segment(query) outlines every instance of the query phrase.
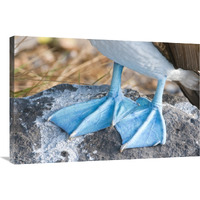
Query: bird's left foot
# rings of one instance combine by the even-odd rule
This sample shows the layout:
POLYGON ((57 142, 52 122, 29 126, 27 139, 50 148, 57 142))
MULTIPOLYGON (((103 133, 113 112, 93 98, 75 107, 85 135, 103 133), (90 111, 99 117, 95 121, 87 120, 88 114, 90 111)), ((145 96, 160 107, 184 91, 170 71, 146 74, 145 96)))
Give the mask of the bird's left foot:
POLYGON ((149 101, 148 99, 144 98, 139 98, 136 102, 140 105, 130 114, 118 123, 116 124, 116 128, 120 134, 122 139, 122 145, 120 150, 121 152, 125 149, 129 148, 146 147, 151 146, 155 146, 159 144, 164 144, 166 139, 166 129, 164 120, 162 114, 162 109, 161 105, 156 105, 149 101))

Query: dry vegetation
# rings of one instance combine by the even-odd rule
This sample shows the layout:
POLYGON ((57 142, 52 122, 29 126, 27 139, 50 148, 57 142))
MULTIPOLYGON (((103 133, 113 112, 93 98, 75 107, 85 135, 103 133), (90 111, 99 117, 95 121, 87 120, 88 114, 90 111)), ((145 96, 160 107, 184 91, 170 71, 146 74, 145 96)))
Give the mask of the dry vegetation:
MULTIPOLYGON (((15 49, 14 72, 14 92, 14 97, 22 97, 29 96, 42 91, 58 84, 66 83, 73 84, 95 85, 110 84, 112 73, 112 68, 113 62, 104 56, 93 47, 88 40, 80 39, 67 39, 45 38, 21 37, 15 37, 15 49)), ((122 81, 122 88, 131 88, 139 91, 145 94, 153 93, 157 84, 156 80, 148 78, 133 71, 125 68, 123 72, 122 81)), ((175 84, 168 82, 165 88, 167 93, 180 93, 180 91, 175 84)))

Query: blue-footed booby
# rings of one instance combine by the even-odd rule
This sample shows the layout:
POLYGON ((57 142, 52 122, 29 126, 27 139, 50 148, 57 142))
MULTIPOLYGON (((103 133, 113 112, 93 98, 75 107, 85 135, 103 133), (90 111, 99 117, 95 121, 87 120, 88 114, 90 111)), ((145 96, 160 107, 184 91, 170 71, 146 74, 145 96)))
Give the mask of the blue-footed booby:
POLYGON ((101 130, 110 126, 114 126, 120 134, 122 139, 122 145, 120 149, 121 153, 124 149, 131 148, 154 146, 160 144, 165 144, 166 140, 166 128, 164 119, 162 113, 162 97, 166 80, 176 81, 179 85, 183 92, 190 102, 199 108, 199 49, 199 45, 193 44, 179 44, 171 43, 149 42, 120 41, 108 40, 90 40, 91 44, 99 50, 105 56, 114 61, 112 81, 108 95, 99 99, 95 99, 63 108, 50 116, 49 120, 67 132, 70 136, 70 138, 83 135, 101 130), (154 97, 152 101, 141 97, 134 101, 124 96, 121 90, 121 76, 124 66, 129 68, 135 71, 158 80, 157 88, 154 97))

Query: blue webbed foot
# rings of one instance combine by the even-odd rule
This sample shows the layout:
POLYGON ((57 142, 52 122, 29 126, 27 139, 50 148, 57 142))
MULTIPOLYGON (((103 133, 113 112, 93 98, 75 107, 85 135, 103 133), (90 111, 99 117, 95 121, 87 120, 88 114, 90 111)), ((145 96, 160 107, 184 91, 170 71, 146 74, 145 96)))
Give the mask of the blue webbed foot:
POLYGON ((72 137, 83 135, 97 131, 108 127, 117 123, 132 111, 137 105, 136 103, 129 99, 125 97, 120 93, 118 96, 114 97, 109 95, 100 99, 96 99, 86 102, 73 105, 62 109, 58 111, 51 116, 50 116, 49 120, 64 130, 72 137))
POLYGON ((117 124, 116 123, 116 128, 120 134, 122 139, 122 144, 120 151, 122 152, 124 149, 129 148, 146 147, 151 146, 155 146, 159 144, 165 144, 166 138, 166 128, 164 119, 162 115, 162 98, 166 77, 162 78, 164 79, 158 80, 158 84, 157 88, 156 93, 151 103, 147 98, 140 98, 136 101, 139 105, 134 111, 122 120, 117 124))
POLYGON ((51 116, 49 120, 57 125, 67 132, 72 137, 83 135, 97 131, 108 127, 117 123, 132 111, 137 105, 135 102, 127 98, 122 94, 120 86, 121 84, 121 74, 124 67, 114 62, 113 76, 109 95, 100 99, 95 99, 87 102, 81 103, 64 108, 58 111, 51 116))
POLYGON ((164 144, 166 139, 166 132, 165 123, 162 114, 162 110, 160 106, 153 105, 150 101, 144 98, 139 98, 136 102, 140 105, 130 114, 122 120, 117 124, 116 123, 116 128, 120 134, 122 139, 122 144, 120 151, 122 152, 124 149, 129 148, 145 147, 158 145, 159 144, 164 144))

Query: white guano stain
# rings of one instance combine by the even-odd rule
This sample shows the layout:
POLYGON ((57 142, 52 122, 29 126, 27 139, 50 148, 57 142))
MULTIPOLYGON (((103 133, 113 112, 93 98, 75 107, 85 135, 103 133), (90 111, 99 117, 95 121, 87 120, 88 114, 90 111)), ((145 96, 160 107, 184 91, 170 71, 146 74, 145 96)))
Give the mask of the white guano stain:
MULTIPOLYGON (((36 154, 35 158, 37 162, 46 163, 51 163, 66 159, 60 153, 64 151, 68 153, 68 162, 73 162, 79 160, 79 155, 78 148, 79 144, 83 141, 85 136, 81 136, 71 139, 73 140, 68 140, 68 134, 52 123, 47 120, 52 113, 64 107, 70 105, 75 103, 73 102, 83 102, 89 100, 87 95, 81 95, 85 92, 83 89, 81 90, 78 89, 72 93, 72 92, 66 89, 64 91, 56 90, 51 93, 47 91, 43 91, 43 93, 41 97, 30 98, 29 100, 34 102, 41 98, 47 97, 48 98, 52 98, 52 105, 46 105, 46 109, 47 108, 51 110, 44 110, 42 116, 38 116, 35 121, 35 125, 39 128, 41 136, 41 148, 37 149, 33 146, 34 152, 36 154)), ((97 90, 96 92, 102 92, 97 90)), ((92 156, 90 159, 93 160, 92 156)))
POLYGON ((52 100, 51 110, 44 110, 42 116, 38 116, 35 121, 36 126, 39 128, 41 136, 41 147, 40 149, 36 149, 33 147, 35 149, 33 153, 36 153, 36 159, 38 162, 45 163, 50 163, 65 159, 61 154, 61 152, 66 151, 68 154, 68 161, 71 162, 77 161, 79 160, 79 156, 77 146, 84 140, 84 136, 77 137, 70 141, 68 139, 68 134, 52 123, 47 121, 48 118, 50 114, 56 110, 60 109, 60 107, 62 107, 66 106, 66 98, 68 98, 67 104, 70 105, 70 99, 72 103, 73 102, 69 97, 69 90, 62 91, 64 92, 58 91, 54 92, 51 94, 44 91, 42 97, 54 98, 53 102, 52 100), (65 101, 65 105, 63 105, 64 103, 65 101))

